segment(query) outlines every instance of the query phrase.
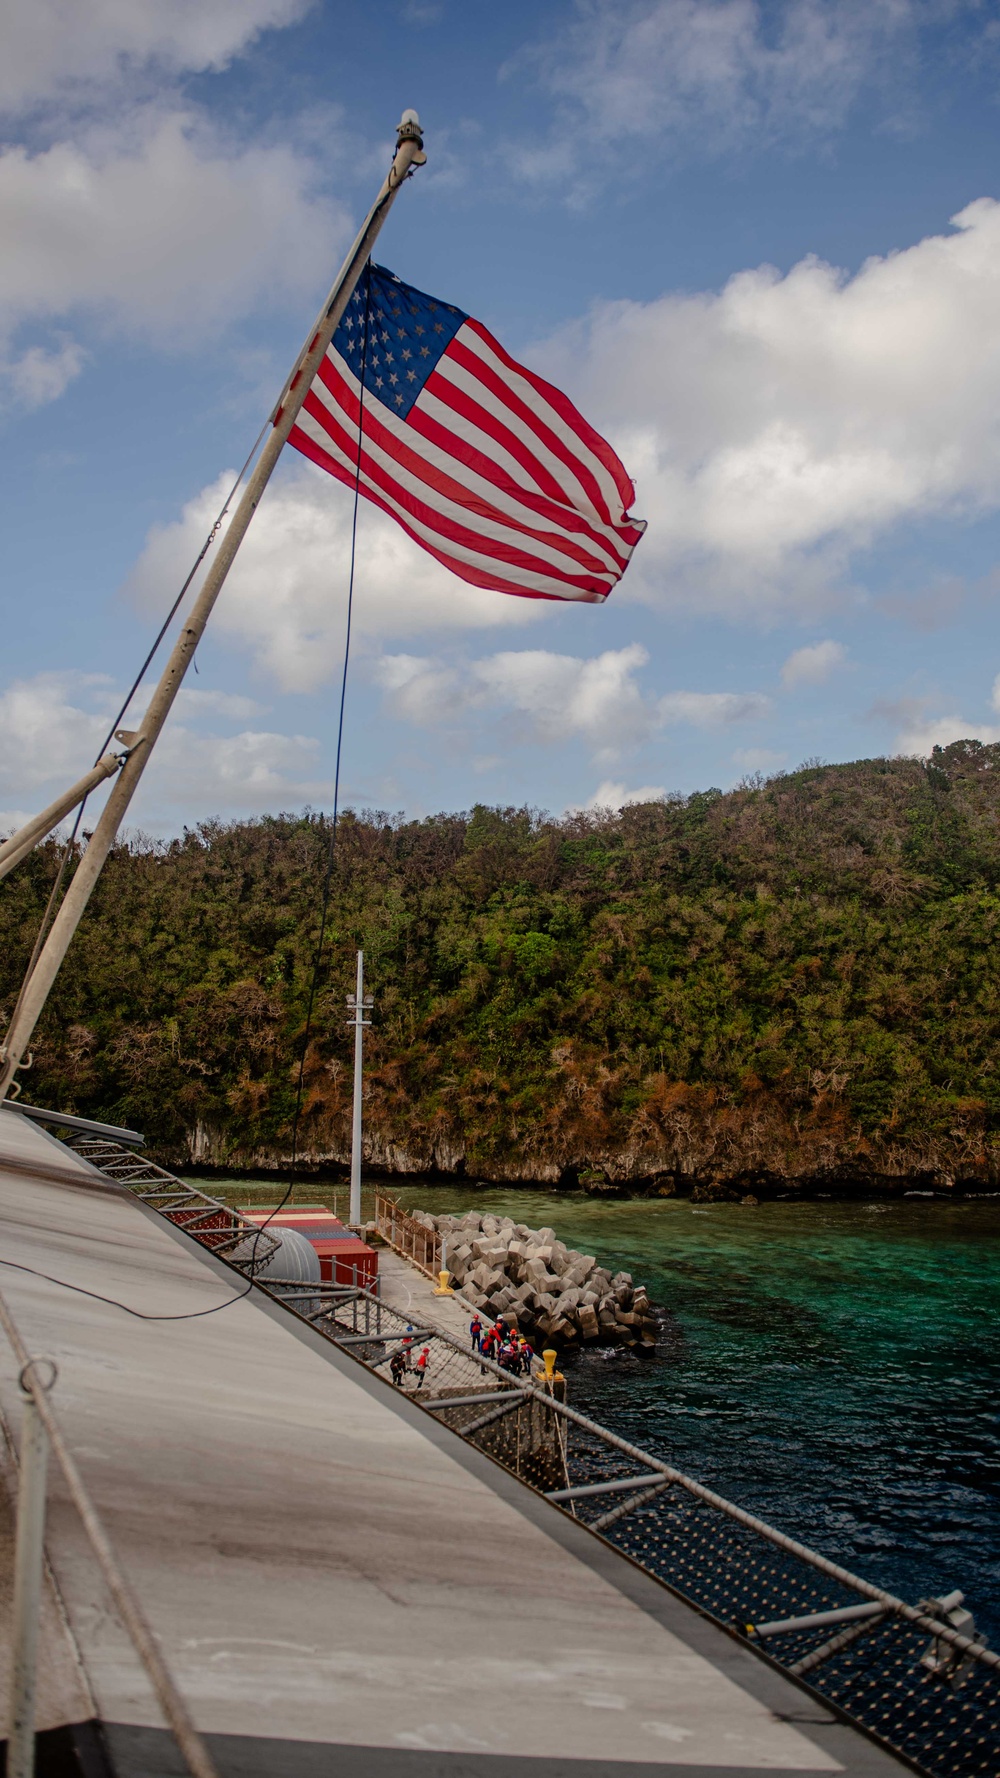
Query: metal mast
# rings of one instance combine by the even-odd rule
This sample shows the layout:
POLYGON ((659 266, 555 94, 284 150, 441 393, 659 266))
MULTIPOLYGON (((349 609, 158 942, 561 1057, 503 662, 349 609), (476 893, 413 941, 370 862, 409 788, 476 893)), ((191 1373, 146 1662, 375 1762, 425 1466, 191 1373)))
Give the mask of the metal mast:
POLYGON ((373 999, 364 997, 364 954, 360 949, 357 954, 357 975, 355 995, 347 997, 347 1004, 352 1010, 353 1016, 347 1023, 353 1026, 355 1032, 354 1055, 353 1100, 349 1222, 350 1227, 358 1227, 361 1221, 362 1102, 363 1094, 363 1029, 372 1022, 363 1016, 373 1005, 373 999))
MULTIPOLYGON (((240 545, 334 333, 346 309, 372 247, 404 179, 426 160, 417 113, 406 111, 398 127, 396 151, 391 168, 287 380, 274 412, 272 429, 244 491, 138 730, 118 732, 117 738, 129 752, 31 974, 26 981, 0 1053, 0 1100, 7 1095, 61 964, 115 839, 152 749, 162 729, 240 545)), ((27 848, 29 827, 37 844, 43 819, 38 817, 9 842, 11 853, 20 857, 27 848)))

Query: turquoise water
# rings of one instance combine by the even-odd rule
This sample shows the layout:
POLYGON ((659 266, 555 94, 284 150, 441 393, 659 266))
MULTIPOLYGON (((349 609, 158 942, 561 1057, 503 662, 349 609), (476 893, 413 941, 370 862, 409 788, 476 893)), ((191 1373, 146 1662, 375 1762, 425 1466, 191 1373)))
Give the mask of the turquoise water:
POLYGON ((507 1213, 533 1226, 551 1225, 567 1243, 633 1273, 669 1313, 657 1357, 646 1360, 615 1350, 583 1352, 568 1365, 570 1400, 596 1418, 868 1578, 912 1600, 960 1588, 995 1647, 1000 1636, 1000 1202, 788 1203, 700 1206, 674 1200, 602 1202, 563 1194, 461 1190, 437 1184, 405 1184, 396 1191, 402 1203, 437 1211, 471 1208, 507 1213))

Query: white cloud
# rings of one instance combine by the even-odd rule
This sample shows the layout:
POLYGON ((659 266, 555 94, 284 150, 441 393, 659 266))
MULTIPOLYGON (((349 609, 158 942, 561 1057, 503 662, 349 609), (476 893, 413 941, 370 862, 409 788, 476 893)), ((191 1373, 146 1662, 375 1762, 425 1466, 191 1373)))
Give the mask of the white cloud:
POLYGON ((186 820, 192 816, 248 814, 328 801, 332 794, 332 782, 317 775, 318 742, 310 737, 262 731, 244 731, 228 736, 193 730, 180 722, 166 727, 148 768, 142 807, 180 809, 186 820))
MULTIPOLYGON (((0 263, 0 327, 7 333, 19 324, 85 315, 102 327, 153 328, 176 343, 191 343, 224 322, 295 295, 318 294, 347 229, 346 213, 315 197, 315 165, 288 146, 231 144, 204 125, 196 113, 144 107, 119 121, 113 132, 91 131, 78 141, 63 140, 36 154, 17 144, 0 152, 0 228, 6 247, 0 263)), ((60 357, 48 357, 64 380, 79 367, 79 349, 63 340, 60 357)), ((44 373, 44 363, 37 362, 35 380, 44 373)), ((23 374, 32 375, 30 351, 23 374)))
POLYGON ((989 744, 1000 741, 1000 727, 969 720, 959 715, 947 715, 940 717, 914 721, 897 735, 895 745, 899 753, 924 757, 930 754, 934 746, 945 747, 955 740, 973 738, 989 744))
POLYGON ((666 693, 658 702, 659 715, 664 722, 686 722, 698 727, 709 728, 732 723, 761 720, 769 714, 772 708, 770 699, 760 694, 684 692, 666 693))
POLYGON ((518 151, 514 163, 522 178, 558 181, 572 197, 594 184, 596 171, 620 149, 654 138, 660 153, 698 152, 712 156, 751 144, 827 132, 843 123, 860 90, 876 76, 887 88, 882 107, 891 113, 908 53, 915 48, 918 13, 911 0, 790 0, 766 10, 754 0, 587 0, 577 6, 577 18, 542 46, 517 58, 510 71, 534 66, 558 108, 550 136, 518 151))
POLYGON ((421 727, 454 726, 474 715, 503 720, 509 744, 532 741, 550 745, 582 741, 595 759, 610 761, 653 738, 667 723, 684 722, 703 727, 758 719, 769 711, 769 701, 755 694, 677 692, 658 697, 645 693, 634 676, 650 659, 642 646, 635 644, 588 659, 541 650, 506 651, 470 662, 455 663, 403 654, 382 656, 374 671, 394 714, 421 727))
POLYGON ((765 748, 736 749, 733 755, 734 762, 748 772, 765 772, 776 769, 787 761, 788 753, 765 748))
POLYGON ((0 346, 0 388, 5 389, 7 401, 29 411, 57 399, 82 370, 87 355, 79 343, 64 337, 59 343, 50 347, 30 346, 20 352, 12 352, 8 346, 0 346))
POLYGON ((179 74, 222 69, 266 28, 286 26, 302 16, 311 0, 10 0, 4 11, 4 51, 0 66, 0 114, 35 109, 28 143, 7 140, 0 150, 0 392, 10 404, 30 408, 58 398, 83 367, 87 352, 64 328, 85 326, 100 333, 141 332, 155 347, 192 346, 223 325, 288 302, 317 300, 348 230, 345 210, 317 194, 330 172, 330 118, 321 157, 304 119, 296 126, 303 146, 266 139, 259 128, 250 140, 230 138, 211 123, 206 109, 179 100, 179 74))
POLYGON ((793 652, 785 661, 781 670, 782 683, 789 689, 824 683, 833 671, 847 659, 847 650, 843 645, 833 640, 826 640, 821 642, 805 646, 793 652))
MULTIPOLYGON (((313 690, 337 672, 342 657, 350 549, 351 495, 328 475, 293 457, 282 477, 272 482, 247 534, 212 621, 212 628, 251 650, 258 665, 284 690, 313 690)), ((543 615, 537 603, 470 587, 442 568, 383 514, 361 502, 353 624, 356 640, 402 638, 438 629, 478 629, 538 622, 543 615)), ((132 595, 153 612, 163 611, 182 583, 234 480, 229 470, 187 504, 177 522, 153 528, 129 584, 132 595)))
MULTIPOLYGON (((318 743, 311 737, 248 729, 224 734, 204 725, 211 716, 237 722, 258 713, 259 707, 246 698, 217 690, 183 689, 142 780, 129 819, 156 820, 163 811, 182 810, 186 816, 243 814, 328 800, 333 786, 317 774, 318 743)), ((15 682, 0 693, 0 794, 18 805, 0 815, 0 829, 18 826, 58 793, 84 774, 103 741, 121 695, 105 676, 51 672, 15 682)), ((146 700, 140 693, 129 720, 134 723, 146 700)), ((106 792, 96 792, 92 806, 99 808, 106 792)))
POLYGON ((0 794, 16 796, 22 802, 39 787, 53 781, 53 793, 72 784, 90 767, 107 730, 108 719, 114 712, 108 708, 110 682, 105 676, 47 671, 32 678, 14 681, 0 693, 0 794))
POLYGON ((579 809, 583 811, 593 811, 606 810, 617 811, 626 806, 652 802, 661 800, 666 794, 665 786, 646 786, 630 789, 621 781, 604 780, 588 800, 582 804, 570 806, 569 812, 579 809))
POLYGON ((633 674, 649 660, 644 648, 634 645, 587 660, 544 650, 505 651, 472 662, 454 665, 410 655, 383 656, 375 673, 395 714, 422 727, 453 724, 476 711, 513 717, 512 739, 533 739, 550 744, 582 738, 600 753, 611 757, 623 747, 644 741, 656 726, 655 704, 644 696, 633 674))
POLYGON ((651 710, 633 676, 649 660, 646 650, 636 643, 619 650, 609 650, 590 660, 542 650, 508 651, 474 663, 473 674, 481 689, 482 700, 528 715, 541 739, 553 742, 579 736, 604 753, 645 739, 651 728, 651 710))
POLYGON ((4 9, 4 53, 0 65, 0 107, 13 110, 85 81, 105 81, 152 62, 168 72, 219 70, 265 28, 289 24, 305 12, 307 0, 67 0, 7 0, 4 9))
POLYGON ((38 810, 6 809, 0 809, 0 840, 8 837, 27 823, 38 810))
MULTIPOLYGON (((892 724, 895 731, 893 744, 897 753, 926 758, 935 746, 945 747, 957 740, 976 739, 988 744, 1000 741, 1000 728, 989 722, 967 717, 959 713, 931 714, 934 699, 927 695, 903 695, 876 699, 868 713, 871 718, 892 724)), ((993 683, 991 702, 994 712, 1000 713, 1000 674, 993 683)))
POLYGON ((744 616, 818 605, 840 579, 852 553, 911 515, 965 514, 997 507, 1000 492, 1000 204, 984 197, 955 217, 955 231, 866 263, 852 278, 810 256, 783 276, 769 266, 739 273, 719 293, 602 305, 584 322, 566 328, 531 356, 545 374, 565 387, 615 444, 638 483, 637 509, 650 523, 619 596, 744 616))

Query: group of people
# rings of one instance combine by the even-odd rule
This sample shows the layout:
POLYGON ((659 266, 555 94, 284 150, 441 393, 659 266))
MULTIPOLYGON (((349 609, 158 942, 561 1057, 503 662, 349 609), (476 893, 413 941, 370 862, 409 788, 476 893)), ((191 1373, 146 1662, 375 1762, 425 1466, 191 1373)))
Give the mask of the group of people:
POLYGON ((414 1361, 412 1352, 413 1344, 413 1333, 412 1326, 408 1325, 406 1334, 403 1336, 401 1344, 392 1354, 389 1367, 393 1385, 402 1388, 404 1376, 411 1373, 415 1375, 417 1389, 422 1388, 426 1377, 430 1352, 429 1346, 424 1346, 414 1361))
POLYGON ((470 1324, 469 1332, 473 1351, 489 1358, 514 1375, 529 1374, 534 1351, 528 1340, 521 1335, 516 1327, 510 1327, 501 1315, 490 1326, 485 1326, 480 1316, 475 1314, 470 1324))
MULTIPOLYGON (((534 1352, 530 1342, 500 1316, 491 1325, 485 1325, 481 1317, 475 1313, 469 1327, 472 1350, 515 1375, 529 1375, 534 1352)), ((415 1375, 417 1389, 422 1389, 427 1374, 430 1350, 426 1345, 413 1357, 414 1335, 412 1326, 408 1325, 400 1344, 392 1354, 388 1364, 394 1386, 403 1387, 406 1376, 415 1375)))

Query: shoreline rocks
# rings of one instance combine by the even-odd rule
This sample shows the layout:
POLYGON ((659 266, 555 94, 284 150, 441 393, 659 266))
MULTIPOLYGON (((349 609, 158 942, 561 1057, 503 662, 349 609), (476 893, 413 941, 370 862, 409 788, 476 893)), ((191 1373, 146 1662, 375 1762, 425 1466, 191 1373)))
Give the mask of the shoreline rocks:
POLYGON ((645 1286, 635 1284, 630 1272, 611 1273, 592 1256, 567 1247, 550 1227, 534 1230, 509 1218, 471 1211, 463 1215, 434 1215, 420 1210, 410 1212, 412 1219, 445 1239, 447 1270, 467 1301, 489 1317, 502 1316, 523 1332, 563 1346, 579 1342, 653 1350, 658 1329, 645 1286))

